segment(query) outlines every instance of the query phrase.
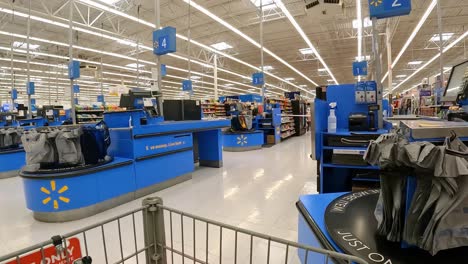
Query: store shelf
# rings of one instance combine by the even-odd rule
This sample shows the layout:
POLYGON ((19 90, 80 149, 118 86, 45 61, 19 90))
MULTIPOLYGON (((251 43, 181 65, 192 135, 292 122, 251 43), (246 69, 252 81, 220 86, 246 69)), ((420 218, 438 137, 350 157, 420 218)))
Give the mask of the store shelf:
POLYGON ((103 117, 76 117, 79 119, 103 119, 103 117))
POLYGON ((380 179, 376 178, 353 178, 352 181, 356 181, 369 182, 380 182, 380 179))
POLYGON ((104 110, 100 109, 101 110, 76 110, 76 112, 77 114, 82 113, 100 113, 102 112, 103 114, 104 110))
POLYGON ((376 170, 380 170, 380 167, 374 166, 365 166, 347 165, 339 165, 328 163, 323 163, 322 166, 328 168, 340 168, 351 169, 363 169, 376 170))
POLYGON ((356 147, 352 146, 346 147, 327 146, 323 146, 323 149, 326 150, 335 150, 333 149, 342 150, 353 150, 366 151, 367 149, 367 147, 356 147))

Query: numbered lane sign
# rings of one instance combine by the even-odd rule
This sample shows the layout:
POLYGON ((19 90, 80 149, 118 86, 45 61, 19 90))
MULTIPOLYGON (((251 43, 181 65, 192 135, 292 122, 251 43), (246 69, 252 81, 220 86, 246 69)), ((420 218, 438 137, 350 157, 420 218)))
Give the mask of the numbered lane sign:
POLYGON ((182 90, 185 91, 192 91, 193 89, 192 81, 190 80, 186 80, 182 81, 182 90))
POLYGON ((252 84, 257 86, 264 85, 264 74, 261 72, 256 72, 258 73, 253 73, 252 78, 252 84))
POLYGON ((176 52, 176 29, 173 27, 166 27, 159 30, 154 31, 153 34, 153 53, 157 55, 162 55, 174 52, 176 52))
POLYGON ((368 0, 369 4, 370 12, 370 17, 379 19, 397 16, 408 15, 411 11, 411 0, 368 0))

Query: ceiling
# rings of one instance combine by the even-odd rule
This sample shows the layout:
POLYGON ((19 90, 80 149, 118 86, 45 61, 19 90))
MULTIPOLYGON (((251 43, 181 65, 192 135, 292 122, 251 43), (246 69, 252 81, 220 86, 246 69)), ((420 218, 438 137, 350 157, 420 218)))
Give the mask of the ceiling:
MULTIPOLYGON (((189 0, 160 0, 160 26, 171 26, 177 28, 177 53, 162 56, 162 63, 167 65, 167 76, 163 78, 163 92, 166 98, 176 98, 185 96, 181 90, 181 81, 195 75, 202 77, 195 80, 194 98, 214 97, 214 60, 217 59, 219 95, 260 92, 259 88, 250 85, 250 76, 261 64, 261 49, 245 39, 249 38, 255 43, 260 43, 260 10, 249 0, 193 0, 189 6, 189 0), (232 47, 217 54, 207 46, 224 41, 232 47), (228 23, 232 29, 215 21, 214 16, 228 23), (206 9, 212 17, 203 12, 200 8, 206 9), (189 34, 192 41, 186 41, 189 34)), ((82 72, 83 77, 78 81, 81 87, 80 100, 93 102, 102 89, 106 95, 118 85, 123 84, 129 87, 151 87, 151 68, 155 67, 156 56, 151 53, 153 26, 155 22, 155 0, 121 0, 111 5, 102 3, 110 0, 73 0, 73 57, 94 68, 82 72), (140 71, 126 66, 131 63, 141 64, 140 71)), ((0 100, 6 100, 12 84, 20 91, 24 90, 28 71, 26 46, 11 48, 13 42, 26 42, 29 6, 31 11, 30 30, 30 78, 35 79, 38 104, 54 103, 70 97, 67 89, 70 85, 65 68, 69 55, 70 32, 69 28, 70 6, 69 1, 59 0, 0 0, 0 100), (35 50, 32 44, 40 45, 35 50)), ((302 94, 312 98, 315 86, 335 83, 328 72, 318 70, 326 67, 313 54, 303 55, 298 50, 309 47, 276 3, 265 7, 263 28, 264 64, 274 67, 266 76, 267 90, 274 97, 286 91, 300 90, 302 94)), ((304 0, 283 0, 284 5, 304 32, 339 83, 352 83, 356 81, 352 73, 352 64, 358 53, 358 30, 351 24, 357 16, 356 0, 343 0, 343 8, 330 7, 305 9, 304 0)), ((438 32, 437 6, 430 14, 393 69, 393 87, 389 87, 388 80, 383 81, 385 90, 395 89, 393 94, 412 87, 424 78, 440 73, 440 63, 438 58, 421 70, 416 71, 439 52, 439 41, 431 41, 432 36, 438 32), (420 65, 409 65, 411 61, 422 61, 420 65)), ((387 72, 387 58, 386 31, 391 39, 391 56, 394 60, 433 0, 412 0, 412 14, 396 18, 379 20, 376 26, 378 31, 383 69, 383 75, 387 72)), ((441 4, 443 33, 454 33, 444 43, 445 47, 468 31, 468 0, 443 0, 441 4)), ((443 67, 449 67, 467 59, 466 37, 443 54, 443 67)), ((362 55, 372 55, 372 28, 367 26, 363 31, 362 55)), ((368 1, 360 0, 363 18, 368 16, 368 1)), ((106 96, 106 101, 116 102, 118 97, 106 96)), ((369 63, 371 73, 375 64, 372 56, 369 63)), ((26 98, 24 92, 19 99, 26 98)))

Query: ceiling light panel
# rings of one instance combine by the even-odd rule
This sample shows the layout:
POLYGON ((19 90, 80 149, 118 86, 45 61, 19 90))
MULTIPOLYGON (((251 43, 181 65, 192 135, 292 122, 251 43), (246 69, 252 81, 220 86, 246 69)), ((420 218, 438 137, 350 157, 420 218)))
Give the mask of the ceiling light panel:
POLYGON ((407 65, 419 65, 423 63, 423 61, 411 61, 407 63, 409 64, 407 65))
POLYGON ((299 49, 299 52, 304 55, 309 55, 314 53, 314 51, 310 48, 301 48, 303 49, 299 49))
MULTIPOLYGON (((310 48, 314 51, 314 53, 323 66, 335 82, 336 84, 340 84, 338 82, 331 71, 328 66, 320 55, 315 47, 309 39, 305 33, 294 18, 281 0, 275 0, 276 3, 281 10, 288 19, 293 26, 309 47, 310 48)), ((314 82, 313 83, 317 86, 319 85, 314 82)))
MULTIPOLYGON (((450 39, 455 34, 453 33, 442 33, 442 41, 446 41, 450 39)), ((431 38, 430 40, 434 42, 439 42, 440 40, 440 35, 438 34, 434 34, 431 38)))
MULTIPOLYGON (((372 26, 372 22, 369 17, 365 17, 362 23, 365 29, 366 28, 370 27, 372 26)), ((354 29, 359 29, 357 28, 361 27, 361 23, 359 23, 359 19, 354 19, 356 20, 353 20, 352 24, 354 29)))
POLYGON ((277 8, 277 7, 274 0, 249 0, 258 8, 260 8, 261 4, 263 6, 262 8, 263 10, 267 10, 277 8))
MULTIPOLYGON (((399 60, 402 56, 403 54, 409 46, 427 19, 437 4, 437 0, 432 0, 432 1, 423 15, 411 34, 395 59, 392 63, 391 68, 394 69, 399 60)), ((381 81, 383 84, 384 80, 389 76, 389 71, 387 71, 381 81)))
MULTIPOLYGON (((20 42, 17 41, 13 42, 13 47, 16 48, 27 49, 27 43, 25 42, 20 42)), ((29 48, 33 50, 39 49, 40 45, 34 44, 29 44, 29 48)))
POLYGON ((234 48, 225 42, 218 42, 220 43, 213 44, 210 46, 218 50, 222 51, 224 50, 234 48))
POLYGON ((117 3, 118 2, 122 1, 120 0, 96 0, 107 4, 108 4, 112 5, 117 3))
MULTIPOLYGON (((152 26, 153 24, 121 12, 113 8, 110 8, 89 0, 76 0, 94 7, 129 19, 148 26, 152 26)), ((82 32, 112 40, 128 46, 135 46, 136 44, 131 41, 123 40, 119 38, 107 35, 105 33, 93 31, 87 29, 74 26, 73 29, 82 32)), ((196 43, 192 40, 193 43, 203 48, 217 53, 242 64, 254 69, 259 70, 256 67, 245 62, 235 58, 227 54, 218 51, 200 43, 196 43)), ((31 16, 32 20, 58 26, 64 28, 68 28, 68 24, 63 23, 48 19, 40 17, 35 16, 31 16)), ((306 76, 267 49, 265 51, 284 64, 292 69, 310 82, 315 83, 306 76)), ((16 16, 23 17, 27 17, 28 15, 24 13, 19 12, 4 8, 0 8, 0 12, 12 14, 14 13, 16 16)), ((267 72, 265 74, 281 81, 285 81, 277 76, 267 72)), ((152 47, 140 46, 143 49, 148 50, 152 50, 152 47)), ((301 88, 293 83, 285 82, 289 84, 294 87, 301 88)), ((177 34, 177 38, 186 39, 184 36, 177 34)), ((40 63, 35 63, 38 65, 40 63)), ((305 91, 309 93, 309 91, 305 91)))

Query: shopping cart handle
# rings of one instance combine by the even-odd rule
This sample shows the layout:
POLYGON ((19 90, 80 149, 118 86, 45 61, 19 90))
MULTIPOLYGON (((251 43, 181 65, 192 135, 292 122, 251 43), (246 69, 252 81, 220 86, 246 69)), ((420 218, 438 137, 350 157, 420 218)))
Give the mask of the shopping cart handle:
POLYGON ((463 152, 450 149, 446 148, 445 152, 449 155, 457 156, 463 158, 468 158, 468 152, 463 152))
POLYGON ((343 144, 356 145, 358 144, 361 145, 365 144, 366 145, 370 143, 370 141, 368 140, 352 140, 344 138, 341 138, 341 141, 343 144))

